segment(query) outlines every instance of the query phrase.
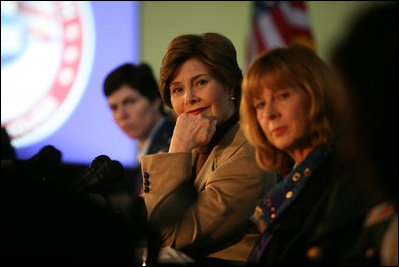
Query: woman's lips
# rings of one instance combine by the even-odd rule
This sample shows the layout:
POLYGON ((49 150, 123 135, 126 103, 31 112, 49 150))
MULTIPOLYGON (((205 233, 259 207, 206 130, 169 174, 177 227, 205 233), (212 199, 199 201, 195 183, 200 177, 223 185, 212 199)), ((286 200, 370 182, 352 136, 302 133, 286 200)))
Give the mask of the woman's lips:
POLYGON ((188 111, 188 113, 193 113, 191 114, 197 115, 203 112, 206 108, 205 106, 205 108, 201 108, 193 110, 188 111))
POLYGON ((135 129, 135 126, 132 124, 125 124, 122 126, 120 127, 125 131, 131 131, 135 129))
POLYGON ((278 127, 272 130, 272 133, 276 136, 278 136, 282 134, 286 131, 287 127, 283 126, 285 127, 278 127))

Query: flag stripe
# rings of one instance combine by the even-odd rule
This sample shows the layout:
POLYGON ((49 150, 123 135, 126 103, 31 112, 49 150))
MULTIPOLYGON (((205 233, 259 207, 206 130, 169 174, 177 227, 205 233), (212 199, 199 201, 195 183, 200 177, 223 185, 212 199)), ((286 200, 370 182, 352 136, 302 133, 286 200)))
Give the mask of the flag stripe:
POLYGON ((307 13, 305 1, 253 1, 253 15, 251 29, 249 32, 249 40, 247 44, 247 65, 261 52, 276 47, 283 47, 296 42, 307 45, 313 49, 312 39, 312 35, 310 27, 310 21, 307 13))
POLYGON ((296 27, 291 27, 291 30, 292 36, 299 36, 297 35, 303 36, 309 39, 310 40, 312 40, 312 36, 311 32, 307 29, 296 27))
POLYGON ((290 5, 293 7, 304 9, 306 9, 306 6, 304 1, 289 1, 290 5))
POLYGON ((254 38, 255 36, 255 42, 253 42, 256 46, 257 47, 258 51, 262 51, 266 49, 263 41, 264 39, 261 32, 260 25, 256 23, 253 28, 254 38))
POLYGON ((285 43, 283 39, 281 37, 277 29, 273 20, 269 14, 264 14, 266 15, 261 16, 259 22, 259 27, 260 25, 262 39, 266 49, 270 49, 272 47, 283 46, 285 43))
POLYGON ((287 3, 283 3, 285 4, 281 4, 281 8, 282 12, 287 19, 289 21, 290 25, 294 25, 298 27, 301 27, 309 29, 310 28, 310 24, 308 16, 305 10, 294 7, 293 7, 287 3))
POLYGON ((282 13, 282 9, 277 6, 276 6, 272 8, 270 13, 273 19, 275 25, 284 42, 285 43, 289 43, 290 36, 290 32, 289 25, 287 25, 287 20, 285 19, 286 15, 282 13))

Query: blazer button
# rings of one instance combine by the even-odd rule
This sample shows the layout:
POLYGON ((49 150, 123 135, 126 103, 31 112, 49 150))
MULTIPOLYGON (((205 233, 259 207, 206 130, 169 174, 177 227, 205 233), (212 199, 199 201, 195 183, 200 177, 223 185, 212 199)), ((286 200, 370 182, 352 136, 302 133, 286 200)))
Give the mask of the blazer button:
POLYGON ((144 172, 143 175, 145 179, 148 179, 149 178, 149 174, 146 172, 144 172))
POLYGON ((376 252, 375 248, 372 247, 368 248, 365 252, 365 257, 368 258, 372 258, 376 253, 376 252))
POLYGON ((149 180, 145 180, 144 183, 145 186, 148 186, 150 184, 149 180))
POLYGON ((307 252, 307 257, 312 260, 317 260, 321 258, 322 256, 322 252, 321 248, 317 246, 312 246, 314 247, 309 248, 307 252))
POLYGON ((300 178, 301 177, 300 173, 297 172, 293 174, 292 179, 294 182, 297 182, 300 178))
POLYGON ((292 198, 293 194, 293 191, 289 191, 286 193, 286 197, 287 199, 292 198))
POLYGON ((149 191, 150 191, 148 187, 145 187, 144 190, 145 193, 149 193, 149 191))
POLYGON ((306 176, 310 176, 311 172, 310 168, 307 167, 304 171, 304 175, 306 176))

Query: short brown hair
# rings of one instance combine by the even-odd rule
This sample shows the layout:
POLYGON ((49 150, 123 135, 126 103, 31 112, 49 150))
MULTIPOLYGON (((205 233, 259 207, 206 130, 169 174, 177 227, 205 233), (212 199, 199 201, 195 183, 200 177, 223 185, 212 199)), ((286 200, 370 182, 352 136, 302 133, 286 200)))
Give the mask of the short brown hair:
POLYGON ((192 58, 196 58, 203 62, 209 68, 211 72, 217 80, 227 85, 234 90, 235 104, 237 111, 240 103, 241 90, 242 72, 238 65, 236 57, 236 51, 231 41, 227 38, 217 33, 205 33, 200 35, 188 34, 175 37, 168 46, 167 50, 163 59, 161 68, 159 85, 161 95, 163 100, 169 107, 173 108, 171 103, 170 94, 170 84, 175 76, 178 69, 185 61, 192 58))
MULTIPOLYGON (((103 83, 103 93, 107 98, 116 91, 118 91, 122 86, 126 85, 132 90, 137 91, 141 95, 146 98, 152 103, 157 99, 161 98, 159 91, 157 82, 153 74, 151 67, 147 64, 143 63, 136 65, 130 63, 126 63, 117 67, 109 73, 103 83)), ((163 108, 163 105, 160 105, 159 112, 164 115, 166 114, 163 108)))
POLYGON ((309 145, 316 147, 328 143, 332 138, 332 130, 327 107, 327 92, 331 84, 332 74, 328 66, 310 49, 303 46, 296 45, 288 48, 277 48, 260 54, 251 64, 244 77, 242 87, 242 97, 240 110, 241 124, 244 132, 250 143, 255 146, 257 163, 265 170, 274 170, 281 171, 288 167, 292 160, 288 154, 275 148, 267 139, 256 119, 256 115, 253 103, 253 98, 261 93, 265 87, 276 89, 281 89, 289 87, 299 87, 306 91, 310 98, 309 127, 309 134, 308 139, 309 145))

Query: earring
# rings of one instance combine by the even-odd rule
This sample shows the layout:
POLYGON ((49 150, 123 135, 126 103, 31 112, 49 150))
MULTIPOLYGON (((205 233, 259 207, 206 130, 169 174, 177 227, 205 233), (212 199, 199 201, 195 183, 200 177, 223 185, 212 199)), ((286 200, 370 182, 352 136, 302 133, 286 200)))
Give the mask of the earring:
POLYGON ((237 99, 233 96, 230 96, 229 99, 229 100, 233 102, 237 99))

